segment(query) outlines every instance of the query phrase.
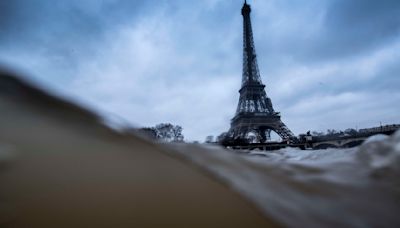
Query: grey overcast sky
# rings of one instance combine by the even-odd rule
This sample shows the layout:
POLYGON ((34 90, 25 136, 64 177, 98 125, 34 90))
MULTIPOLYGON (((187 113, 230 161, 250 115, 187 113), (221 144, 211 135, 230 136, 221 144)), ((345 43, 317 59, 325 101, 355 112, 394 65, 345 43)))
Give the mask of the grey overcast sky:
MULTIPOLYGON (((158 123, 169 122, 183 126, 185 139, 202 141, 208 135, 216 135, 228 129, 238 101, 242 67, 242 18, 240 12, 243 0, 204 0, 200 1, 178 0, 2 0, 0 4, 0 64, 23 73, 32 81, 51 91, 95 110, 111 119, 136 126, 153 126, 158 123)), ((282 113, 282 119, 295 134, 313 130, 360 128, 400 122, 400 0, 248 0, 252 7, 252 19, 255 42, 261 76, 275 109, 282 113)))

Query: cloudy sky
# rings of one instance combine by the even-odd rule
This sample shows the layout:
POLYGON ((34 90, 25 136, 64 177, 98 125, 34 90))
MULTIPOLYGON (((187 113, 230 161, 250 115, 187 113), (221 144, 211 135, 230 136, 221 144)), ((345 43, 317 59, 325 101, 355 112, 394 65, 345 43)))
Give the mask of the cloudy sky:
MULTIPOLYGON (((237 105, 241 80, 242 52, 242 33, 241 0, 149 0, 143 1, 121 0, 1 0, 0 5, 0 64, 23 73, 26 77, 58 95, 66 97, 101 113, 111 120, 138 126, 152 126, 163 121, 183 126, 185 139, 202 141, 208 135, 216 135, 228 129, 237 105)), ((400 0, 250 0, 255 43, 261 75, 275 109, 282 113, 282 119, 295 134, 311 130, 362 128, 400 122, 400 0)))

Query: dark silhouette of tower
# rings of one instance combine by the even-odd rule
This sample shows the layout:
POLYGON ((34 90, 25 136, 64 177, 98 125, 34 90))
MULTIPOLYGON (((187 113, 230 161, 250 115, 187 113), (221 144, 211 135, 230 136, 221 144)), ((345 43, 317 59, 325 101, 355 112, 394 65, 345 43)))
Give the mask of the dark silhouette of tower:
POLYGON ((271 100, 268 97, 265 91, 265 85, 262 83, 258 67, 252 31, 250 15, 251 9, 246 0, 241 11, 243 18, 243 62, 242 83, 240 91, 239 89, 240 97, 235 116, 231 121, 231 127, 229 131, 229 136, 235 139, 247 139, 248 133, 253 132, 259 140, 261 142, 266 142, 270 137, 270 132, 275 131, 283 140, 292 142, 297 139, 281 120, 279 112, 274 111, 271 100))

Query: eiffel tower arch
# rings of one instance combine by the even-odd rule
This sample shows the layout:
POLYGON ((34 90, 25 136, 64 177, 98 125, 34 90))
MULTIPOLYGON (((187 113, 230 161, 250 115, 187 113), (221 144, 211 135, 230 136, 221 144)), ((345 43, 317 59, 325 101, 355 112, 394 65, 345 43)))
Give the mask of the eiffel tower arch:
POLYGON ((239 89, 240 96, 239 101, 234 118, 231 121, 231 126, 228 135, 234 139, 246 139, 247 135, 251 132, 255 134, 259 142, 264 143, 269 139, 271 131, 275 132, 285 141, 294 142, 297 140, 293 133, 289 129, 282 121, 279 113, 274 110, 271 100, 267 95, 265 89, 265 85, 262 83, 257 61, 254 42, 250 16, 251 9, 249 4, 245 1, 241 11, 243 18, 243 60, 242 83, 240 91, 239 89))

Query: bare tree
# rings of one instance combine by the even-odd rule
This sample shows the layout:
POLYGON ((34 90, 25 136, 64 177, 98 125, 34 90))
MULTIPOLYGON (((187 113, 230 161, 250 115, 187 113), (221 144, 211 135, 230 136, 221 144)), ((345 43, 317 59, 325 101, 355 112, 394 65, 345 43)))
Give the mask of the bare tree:
POLYGON ((182 133, 183 128, 181 126, 177 125, 175 126, 173 126, 172 130, 173 142, 182 142, 184 141, 184 137, 182 133))
POLYGON ((205 142, 206 143, 213 143, 214 141, 214 136, 210 135, 206 137, 205 142))
POLYGON ((312 136, 321 136, 325 135, 323 132, 313 131, 311 133, 312 136))
POLYGON ((338 134, 338 131, 334 129, 327 129, 327 135, 333 135, 338 134))
POLYGON ((182 133, 183 128, 181 126, 177 125, 176 126, 171 124, 172 123, 162 123, 155 126, 155 129, 158 140, 159 139, 166 142, 183 142, 184 138, 184 137, 182 133))
POLYGON ((357 130, 350 128, 349 128, 345 130, 345 134, 352 136, 358 135, 356 134, 358 133, 357 130))

